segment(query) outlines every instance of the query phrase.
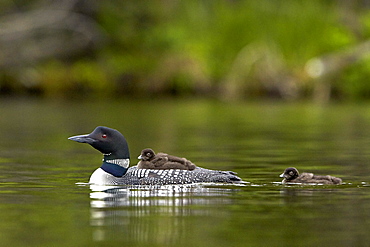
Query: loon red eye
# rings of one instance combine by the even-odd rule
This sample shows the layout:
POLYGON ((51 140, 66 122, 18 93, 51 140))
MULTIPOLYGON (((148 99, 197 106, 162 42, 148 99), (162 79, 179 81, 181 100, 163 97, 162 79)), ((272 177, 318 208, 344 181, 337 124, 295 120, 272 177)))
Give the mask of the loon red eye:
POLYGON ((107 136, 108 135, 104 134, 103 133, 102 138, 107 138, 107 136))

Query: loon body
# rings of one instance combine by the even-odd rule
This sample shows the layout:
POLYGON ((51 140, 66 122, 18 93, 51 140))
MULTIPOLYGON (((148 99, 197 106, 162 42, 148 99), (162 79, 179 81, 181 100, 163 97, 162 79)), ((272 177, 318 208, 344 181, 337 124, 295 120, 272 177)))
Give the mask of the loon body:
POLYGON ((299 174, 298 170, 297 169, 293 167, 289 167, 279 176, 284 178, 282 182, 283 184, 288 183, 297 183, 318 184, 341 184, 342 180, 339 178, 328 175, 325 176, 321 175, 315 175, 312 173, 305 173, 299 174))
POLYGON ((178 184, 185 184, 206 182, 221 183, 243 183, 243 181, 231 171, 223 171, 211 170, 197 167, 193 170, 167 169, 157 170, 159 169, 139 169, 137 166, 129 167, 130 161, 130 157, 128 145, 124 136, 119 131, 107 127, 99 126, 90 134, 74 136, 67 138, 71 140, 82 143, 87 143, 99 151, 104 155, 103 162, 100 168, 96 169, 90 178, 89 183, 105 185, 155 185, 178 184))
POLYGON ((172 155, 169 155, 165 153, 161 153, 155 154, 155 153, 152 149, 148 148, 141 150, 141 155, 137 158, 141 159, 137 166, 140 169, 171 169, 190 170, 194 170, 196 167, 192 162, 184 158, 177 157, 172 155))

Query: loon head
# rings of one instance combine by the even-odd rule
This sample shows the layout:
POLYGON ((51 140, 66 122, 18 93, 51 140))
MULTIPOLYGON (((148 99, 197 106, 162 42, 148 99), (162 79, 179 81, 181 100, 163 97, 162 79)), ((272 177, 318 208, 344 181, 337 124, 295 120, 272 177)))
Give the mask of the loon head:
POLYGON ((152 149, 148 148, 145 149, 144 148, 141 152, 141 155, 137 158, 142 160, 145 161, 149 161, 153 159, 155 155, 155 153, 152 149))
POLYGON ((128 159, 130 158, 128 145, 126 140, 124 136, 118 131, 114 129, 102 126, 100 126, 95 128, 93 132, 89 134, 73 136, 67 139, 82 143, 87 143, 105 155, 104 160, 119 159, 128 159))
POLYGON ((292 180, 298 177, 299 175, 299 173, 297 169, 293 167, 288 167, 290 168, 285 169, 284 173, 281 174, 280 177, 283 177, 288 181, 292 180))

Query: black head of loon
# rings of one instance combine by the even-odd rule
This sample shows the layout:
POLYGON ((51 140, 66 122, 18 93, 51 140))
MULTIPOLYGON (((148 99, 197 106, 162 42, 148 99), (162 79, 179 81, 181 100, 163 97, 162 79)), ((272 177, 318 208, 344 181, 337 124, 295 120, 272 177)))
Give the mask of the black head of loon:
POLYGON ((129 165, 129 161, 130 157, 128 145, 126 140, 124 136, 117 130, 102 126, 100 126, 95 128, 93 132, 89 134, 74 136, 67 138, 71 140, 82 143, 87 143, 99 151, 104 155, 103 162, 101 168, 105 171, 117 177, 123 176, 126 172, 129 165))
POLYGON ((100 126, 95 128, 93 132, 89 134, 74 136, 67 138, 71 140, 82 143, 87 143, 105 155, 105 159, 129 159, 130 157, 128 145, 126 140, 124 136, 117 130, 102 126, 100 126))

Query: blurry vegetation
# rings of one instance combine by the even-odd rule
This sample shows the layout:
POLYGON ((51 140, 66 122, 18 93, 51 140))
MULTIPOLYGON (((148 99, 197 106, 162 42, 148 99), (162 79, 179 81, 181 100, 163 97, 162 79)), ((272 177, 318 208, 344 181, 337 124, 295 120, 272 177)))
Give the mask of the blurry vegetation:
POLYGON ((202 0, 148 0, 102 1, 92 0, 18 1, 4 0, 0 5, 0 93, 5 94, 32 94, 50 96, 67 96, 86 95, 120 97, 127 95, 147 96, 176 95, 187 96, 198 95, 229 100, 270 97, 292 100, 310 98, 324 102, 331 98, 355 100, 370 98, 370 58, 370 1, 362 0, 309 0, 202 0))

